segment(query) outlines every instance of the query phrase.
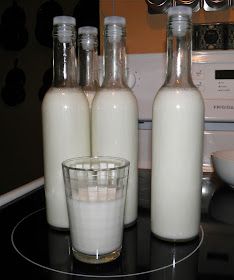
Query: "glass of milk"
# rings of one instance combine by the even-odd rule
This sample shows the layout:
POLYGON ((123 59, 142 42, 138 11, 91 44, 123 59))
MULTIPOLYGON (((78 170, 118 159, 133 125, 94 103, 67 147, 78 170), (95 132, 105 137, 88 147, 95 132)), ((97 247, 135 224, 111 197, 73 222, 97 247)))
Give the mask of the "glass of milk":
POLYGON ((115 259, 119 256, 121 251, 124 223, 124 215, 126 191, 128 180, 129 167, 130 163, 126 159, 111 157, 81 157, 66 160, 62 163, 65 188, 66 194, 73 254, 75 258, 83 262, 96 264, 109 262, 115 259))

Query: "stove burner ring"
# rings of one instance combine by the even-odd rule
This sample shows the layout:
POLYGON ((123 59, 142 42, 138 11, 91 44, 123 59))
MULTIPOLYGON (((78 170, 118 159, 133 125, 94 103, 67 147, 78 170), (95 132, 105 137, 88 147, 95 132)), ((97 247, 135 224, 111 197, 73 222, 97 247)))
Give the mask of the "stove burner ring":
POLYGON ((46 266, 36 262, 31 259, 23 254, 17 247, 14 240, 14 236, 17 229, 22 223, 33 215, 37 214, 39 212, 44 210, 46 208, 41 208, 27 215, 18 222, 13 229, 11 233, 11 242, 13 247, 18 254, 27 261, 43 269, 54 272, 67 275, 74 276, 82 277, 99 278, 112 278, 131 277, 145 275, 152 273, 172 267, 186 260, 194 254, 201 246, 203 242, 204 238, 204 231, 202 227, 202 225, 200 225, 201 235, 199 243, 195 249, 191 252, 182 258, 167 265, 162 266, 157 268, 145 271, 133 273, 124 274, 110 275, 102 275, 86 274, 78 273, 63 271, 46 266))

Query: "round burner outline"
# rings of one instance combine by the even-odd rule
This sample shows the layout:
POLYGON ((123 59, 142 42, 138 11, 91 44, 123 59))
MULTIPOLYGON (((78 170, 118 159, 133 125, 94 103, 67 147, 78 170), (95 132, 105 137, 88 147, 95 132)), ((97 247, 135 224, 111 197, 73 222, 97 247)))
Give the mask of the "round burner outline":
POLYGON ((124 274, 110 275, 102 275, 86 274, 70 272, 60 270, 49 267, 36 262, 31 259, 23 254, 17 247, 14 241, 14 234, 16 230, 20 224, 33 215, 39 212, 44 210, 46 208, 41 208, 31 213, 30 213, 21 219, 14 227, 11 233, 11 242, 13 247, 18 254, 27 261, 37 266, 46 270, 62 274, 73 276, 83 277, 98 278, 113 278, 128 277, 132 277, 136 276, 145 275, 159 271, 172 267, 173 267, 182 262, 186 260, 194 254, 201 246, 203 242, 204 238, 204 231, 202 225, 200 225, 201 235, 200 241, 195 249, 184 257, 170 264, 162 266, 157 268, 144 271, 140 272, 124 274))

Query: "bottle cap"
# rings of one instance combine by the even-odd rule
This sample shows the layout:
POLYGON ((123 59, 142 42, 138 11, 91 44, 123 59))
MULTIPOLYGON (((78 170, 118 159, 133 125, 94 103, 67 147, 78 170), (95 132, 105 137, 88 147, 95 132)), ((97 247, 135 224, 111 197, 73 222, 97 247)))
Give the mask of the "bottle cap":
POLYGON ((185 36, 186 33, 189 27, 191 22, 192 12, 192 8, 187 6, 176 6, 174 7, 170 7, 168 10, 168 15, 171 28, 174 36, 185 36))
POLYGON ((174 6, 169 8, 168 11, 168 16, 179 15, 186 15, 190 17, 192 16, 192 8, 187 6, 181 5, 177 6, 174 6))
POLYGON ((108 38, 108 41, 113 43, 115 40, 116 42, 120 41, 122 36, 125 36, 125 32, 126 20, 124 17, 116 16, 107 16, 109 17, 105 17, 104 21, 105 29, 105 36, 109 37, 108 38))
POLYGON ((117 25, 124 26, 126 25, 126 19, 124 17, 116 16, 107 16, 109 17, 105 17, 104 21, 104 25, 115 25, 113 24, 117 25))
POLYGON ((71 39, 74 35, 75 37, 75 30, 76 20, 74 17, 66 16, 57 16, 53 18, 54 31, 55 33, 53 34, 57 34, 58 38, 61 43, 67 43, 71 42, 71 39))
POLYGON ((78 34, 88 34, 97 35, 98 33, 98 29, 96 27, 90 26, 83 26, 79 28, 78 29, 78 34))
POLYGON ((85 26, 78 28, 79 41, 78 41, 81 46, 82 44, 82 48, 86 50, 93 50, 97 45, 97 38, 98 30, 96 27, 90 26, 85 26))
POLYGON ((75 27, 76 23, 76 19, 74 17, 68 16, 57 16, 53 18, 53 25, 65 24, 74 25, 75 27))

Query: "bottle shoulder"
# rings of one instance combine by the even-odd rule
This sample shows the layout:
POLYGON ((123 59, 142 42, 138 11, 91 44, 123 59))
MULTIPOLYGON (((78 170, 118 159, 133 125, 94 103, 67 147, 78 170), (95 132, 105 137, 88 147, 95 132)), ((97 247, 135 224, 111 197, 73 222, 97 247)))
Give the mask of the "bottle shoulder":
POLYGON ((92 85, 87 85, 81 86, 81 89, 85 92, 97 92, 99 88, 100 87, 96 84, 90 84, 92 85))
POLYGON ((119 101, 123 100, 127 101, 128 100, 134 102, 136 102, 136 98, 132 91, 130 89, 126 88, 123 89, 123 88, 118 89, 114 88, 107 89, 105 88, 100 88, 97 92, 96 97, 94 98, 98 99, 115 100, 119 100, 119 101))
POLYGON ((79 87, 53 87, 49 88, 45 95, 45 97, 44 99, 52 98, 56 99, 57 98, 62 98, 66 99, 71 98, 76 98, 85 99, 85 96, 83 90, 79 87))
POLYGON ((92 108, 94 108, 94 110, 112 110, 116 111, 120 110, 120 111, 124 110, 125 111, 134 112, 134 114, 138 114, 138 106, 136 98, 132 91, 128 89, 105 89, 101 88, 96 94, 93 99, 92 108))
POLYGON ((181 112, 188 109, 188 111, 199 110, 199 112, 204 112, 204 101, 202 96, 200 92, 196 87, 192 88, 180 88, 162 87, 157 93, 154 100, 153 106, 153 110, 176 110, 177 112, 181 112))
POLYGON ((62 88, 51 87, 46 93, 42 102, 42 107, 47 105, 48 106, 55 106, 58 104, 64 104, 64 103, 76 106, 79 104, 81 106, 88 106, 88 102, 86 97, 84 93, 81 88, 77 87, 72 88, 60 87, 62 88))
POLYGON ((168 87, 164 86, 160 88, 156 94, 155 99, 155 100, 160 99, 168 99, 172 100, 177 99, 175 100, 194 99, 201 100, 202 102, 203 98, 201 92, 195 87, 183 87, 185 88, 179 87, 168 87))

